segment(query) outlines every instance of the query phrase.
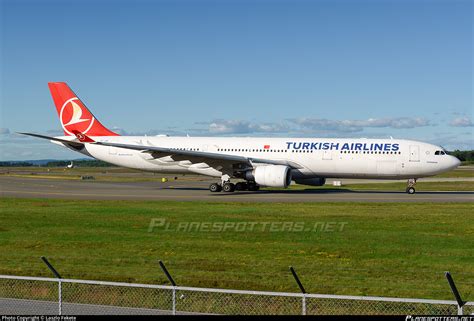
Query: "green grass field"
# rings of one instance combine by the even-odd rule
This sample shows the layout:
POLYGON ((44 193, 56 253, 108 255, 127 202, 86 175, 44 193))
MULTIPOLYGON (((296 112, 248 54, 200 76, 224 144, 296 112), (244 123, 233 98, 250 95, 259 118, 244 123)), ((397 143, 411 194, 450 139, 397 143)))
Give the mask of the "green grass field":
POLYGON ((74 278, 167 284, 157 263, 158 259, 164 260, 179 285, 257 290, 299 291, 288 270, 289 264, 295 267, 309 292, 318 293, 453 299, 443 273, 446 269, 451 271, 464 298, 472 301, 474 293, 474 207, 472 203, 305 203, 301 204, 281 203, 269 204, 137 201, 80 201, 1 198, 0 203, 0 274, 52 276, 38 257, 47 256, 65 278, 74 278), (190 222, 217 224, 248 222, 246 232, 230 228, 225 232, 189 230, 175 230, 190 222), (151 219, 163 219, 171 226, 167 229, 161 226, 149 233, 148 229, 151 219), (270 226, 263 228, 264 223, 275 222, 272 231, 270 226), (305 229, 287 230, 303 224, 305 229), (251 223, 258 227, 249 232, 251 223))

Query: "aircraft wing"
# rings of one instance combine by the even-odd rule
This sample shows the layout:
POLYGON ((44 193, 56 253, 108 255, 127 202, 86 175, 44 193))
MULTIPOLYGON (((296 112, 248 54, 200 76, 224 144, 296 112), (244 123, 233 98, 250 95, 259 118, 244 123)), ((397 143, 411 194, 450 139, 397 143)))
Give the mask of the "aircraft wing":
POLYGON ((171 148, 141 145, 125 144, 106 142, 95 142, 94 144, 141 151, 141 152, 150 154, 155 158, 170 156, 173 160, 178 161, 188 160, 193 163, 205 163, 210 166, 215 167, 214 165, 235 164, 246 164, 251 165, 257 163, 276 165, 285 165, 294 168, 301 168, 300 165, 290 161, 284 160, 274 160, 259 158, 255 158, 236 155, 199 151, 182 150, 171 148))

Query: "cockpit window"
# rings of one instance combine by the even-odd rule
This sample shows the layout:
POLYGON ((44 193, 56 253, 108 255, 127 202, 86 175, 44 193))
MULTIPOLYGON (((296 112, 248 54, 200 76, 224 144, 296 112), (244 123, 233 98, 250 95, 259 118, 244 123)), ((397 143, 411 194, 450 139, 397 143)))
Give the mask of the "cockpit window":
POLYGON ((443 151, 435 151, 435 155, 445 155, 447 154, 443 151))

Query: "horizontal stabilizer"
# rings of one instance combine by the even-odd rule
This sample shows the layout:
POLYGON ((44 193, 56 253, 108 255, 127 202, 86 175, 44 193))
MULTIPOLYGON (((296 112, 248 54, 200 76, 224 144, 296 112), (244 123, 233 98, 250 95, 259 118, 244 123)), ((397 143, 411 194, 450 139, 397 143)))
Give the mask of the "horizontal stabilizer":
POLYGON ((82 148, 84 145, 84 143, 79 142, 75 141, 71 141, 63 139, 53 137, 42 135, 32 133, 28 133, 18 132, 18 134, 26 135, 39 138, 45 139, 47 140, 60 142, 66 144, 77 149, 82 148))

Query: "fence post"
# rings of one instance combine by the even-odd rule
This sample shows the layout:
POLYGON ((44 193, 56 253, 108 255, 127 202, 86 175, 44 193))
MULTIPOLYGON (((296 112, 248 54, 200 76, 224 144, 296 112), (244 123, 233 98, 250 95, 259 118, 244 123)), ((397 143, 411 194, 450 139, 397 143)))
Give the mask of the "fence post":
POLYGON ((43 261, 56 277, 58 280, 58 314, 61 315, 62 315, 62 280, 61 282, 62 277, 60 275, 57 271, 44 256, 41 256, 42 261, 43 261))
POLYGON ((173 315, 176 315, 176 287, 173 287, 172 294, 172 311, 173 315))
POLYGON ((61 279, 58 279, 58 295, 59 301, 58 314, 61 315, 62 315, 62 283, 61 279))
POLYGON ((302 315, 306 315, 306 295, 307 294, 303 293, 302 302, 302 315))
POLYGON ((302 293, 302 315, 306 315, 306 295, 307 293, 298 276, 296 273, 296 272, 292 266, 289 267, 289 268, 302 293))
POLYGON ((172 285, 173 286, 172 293, 172 314, 175 315, 176 315, 176 287, 177 287, 176 283, 168 271, 166 267, 162 261, 160 260, 159 259, 159 264, 161 268, 172 285))
POLYGON ((445 276, 447 279, 448 283, 455 298, 457 302, 458 306, 458 315, 463 315, 463 306, 468 302, 463 301, 456 286, 452 277, 449 271, 447 271, 445 272, 445 276))

